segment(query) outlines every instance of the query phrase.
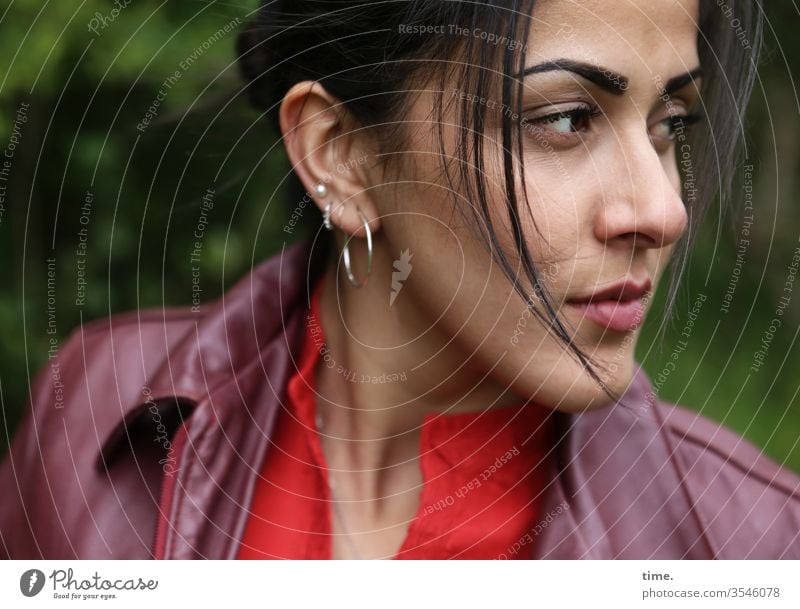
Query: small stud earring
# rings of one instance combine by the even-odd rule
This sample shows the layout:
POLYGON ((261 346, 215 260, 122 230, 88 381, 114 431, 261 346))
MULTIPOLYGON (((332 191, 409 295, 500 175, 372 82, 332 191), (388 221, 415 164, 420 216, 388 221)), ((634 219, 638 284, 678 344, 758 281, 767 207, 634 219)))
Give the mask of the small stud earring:
MULTIPOLYGON (((328 202, 325 208, 324 213, 324 225, 327 230, 332 230, 333 228, 330 218, 331 213, 332 209, 332 204, 328 202)), ((314 190, 317 196, 323 199, 327 197, 328 193, 328 189, 324 183, 319 183, 314 186, 314 190)))

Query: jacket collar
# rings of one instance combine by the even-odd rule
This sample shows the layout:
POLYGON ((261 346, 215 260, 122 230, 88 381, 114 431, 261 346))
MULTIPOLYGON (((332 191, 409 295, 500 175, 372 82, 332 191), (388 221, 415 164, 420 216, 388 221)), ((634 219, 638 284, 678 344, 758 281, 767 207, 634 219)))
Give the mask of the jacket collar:
POLYGON ((208 400, 218 388, 235 380, 241 373, 259 362, 261 354, 267 345, 278 340, 291 347, 296 342, 289 336, 280 336, 293 312, 300 307, 303 298, 308 303, 311 285, 320 266, 311 239, 284 245, 281 250, 263 262, 215 301, 203 306, 200 314, 191 312, 188 308, 151 311, 137 316, 140 351, 146 358, 145 367, 153 361, 158 363, 150 370, 145 369, 145 376, 141 384, 121 400, 121 409, 98 430, 102 441, 98 464, 109 458, 132 429, 133 422, 149 408, 166 404, 181 404, 192 408, 208 400))

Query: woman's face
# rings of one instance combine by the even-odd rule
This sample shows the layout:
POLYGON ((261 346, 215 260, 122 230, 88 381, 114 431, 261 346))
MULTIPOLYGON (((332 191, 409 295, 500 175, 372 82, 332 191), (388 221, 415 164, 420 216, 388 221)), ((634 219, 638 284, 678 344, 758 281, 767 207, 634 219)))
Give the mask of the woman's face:
MULTIPOLYGON (((676 154, 687 151, 676 118, 689 115, 698 102, 696 84, 690 75, 700 66, 696 47, 698 0, 587 0, 581 1, 539 0, 534 11, 534 23, 527 46, 523 105, 524 179, 535 227, 518 184, 525 241, 563 320, 580 348, 609 372, 600 375, 614 391, 624 391, 634 372, 634 349, 649 298, 636 299, 640 291, 657 285, 675 242, 687 227, 687 212, 680 196, 681 182, 676 154), (606 288, 616 289, 616 297, 599 294, 591 306, 575 304, 606 288), (628 292, 619 292, 621 282, 628 282, 628 292)), ((413 256, 413 270, 403 287, 403 298, 413 297, 422 311, 499 381, 516 393, 563 411, 607 404, 608 398, 563 344, 529 314, 527 307, 459 213, 453 212, 431 121, 432 95, 423 94, 409 112, 410 144, 399 181, 380 191, 382 233, 393 253, 408 249, 413 256)), ((487 104, 491 119, 486 132, 487 177, 492 219, 506 254, 518 265, 505 207, 502 172, 500 100, 467 100, 487 104)), ((457 130, 454 108, 446 117, 445 140, 453 151, 457 130)), ((455 81, 445 94, 460 102, 466 94, 455 81)), ((534 293, 530 300, 538 308, 540 301, 534 293)), ((477 207, 478 201, 461 201, 477 207)))

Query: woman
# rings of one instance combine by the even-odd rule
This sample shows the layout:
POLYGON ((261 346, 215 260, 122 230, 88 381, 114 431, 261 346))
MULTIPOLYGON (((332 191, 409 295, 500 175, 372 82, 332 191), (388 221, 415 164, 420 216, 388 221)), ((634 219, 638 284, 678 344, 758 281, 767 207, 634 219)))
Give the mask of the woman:
POLYGON ((653 292, 671 263, 670 305, 695 230, 718 187, 727 201, 741 114, 749 94, 760 30, 750 3, 730 1, 737 24, 717 3, 693 0, 430 2, 340 2, 287 0, 267 3, 240 39, 241 62, 252 100, 279 129, 303 197, 284 230, 314 204, 323 215, 316 238, 287 245, 199 315, 189 310, 137 312, 99 321, 77 332, 59 353, 61 408, 56 408, 51 374, 39 375, 30 412, 1 471, 4 488, 19 489, 0 508, 4 552, 20 558, 800 558, 800 480, 730 432, 686 410, 660 402, 634 359, 635 342, 653 292))

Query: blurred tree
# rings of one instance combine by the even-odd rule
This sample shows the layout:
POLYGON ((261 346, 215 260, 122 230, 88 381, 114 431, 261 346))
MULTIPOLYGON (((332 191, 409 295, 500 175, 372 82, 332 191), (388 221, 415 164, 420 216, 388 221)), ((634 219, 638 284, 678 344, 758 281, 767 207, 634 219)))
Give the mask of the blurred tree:
MULTIPOLYGON (((195 296, 208 301, 274 250, 289 211, 282 183, 288 165, 275 135, 246 102, 234 60, 234 36, 252 8, 217 2, 139 2, 84 0, 80 4, 17 0, 2 12, 0 103, 0 142, 15 142, 0 220, 0 250, 5 257, 6 289, 0 292, 0 387, 6 423, 2 450, 22 411, 32 376, 47 360, 50 337, 62 340, 73 328, 86 321, 126 309, 191 303, 195 296), (191 261, 197 225, 202 236, 202 255, 191 261), (201 292, 193 292, 192 269, 199 266, 201 292), (209 188, 214 190, 213 207, 203 202, 209 188), (48 285, 48 268, 55 269, 54 280, 48 285)), ((293 238, 303 236, 302 224, 293 238)))

